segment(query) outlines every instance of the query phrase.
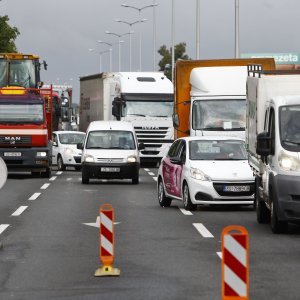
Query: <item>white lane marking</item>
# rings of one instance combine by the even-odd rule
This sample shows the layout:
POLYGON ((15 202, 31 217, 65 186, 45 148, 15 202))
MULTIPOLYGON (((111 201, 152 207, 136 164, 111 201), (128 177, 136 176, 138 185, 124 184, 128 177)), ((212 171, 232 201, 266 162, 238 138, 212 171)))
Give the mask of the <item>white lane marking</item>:
POLYGON ((57 176, 53 176, 48 180, 52 181, 56 180, 57 176))
POLYGON ((43 185, 40 189, 44 189, 43 190, 47 189, 50 185, 50 183, 47 183, 43 185))
POLYGON ((56 173, 56 175, 60 175, 64 172, 60 171, 59 171, 56 173))
POLYGON ((184 210, 186 209, 180 208, 178 207, 183 214, 186 215, 192 215, 194 214, 190 211, 184 210))
POLYGON ((151 171, 147 168, 145 168, 143 169, 147 172, 151 171))
POLYGON ((80 177, 76 180, 81 181, 83 179, 80 177))
POLYGON ((214 237, 202 223, 193 223, 193 225, 201 235, 205 238, 212 238, 214 237))
POLYGON ((154 180, 157 181, 157 177, 153 177, 154 180))
POLYGON ((148 172, 148 173, 150 176, 154 176, 156 175, 152 172, 148 172))
POLYGON ((10 216, 20 216, 28 207, 29 206, 21 206, 10 216))
POLYGON ((41 194, 42 193, 35 193, 27 200, 36 200, 41 194))
POLYGON ((67 178, 67 181, 71 181, 73 179, 71 178, 67 178))
POLYGON ((4 232, 4 230, 5 230, 11 225, 7 224, 1 224, 0 227, 0 234, 4 232))
POLYGON ((222 261, 222 252, 216 252, 216 253, 219 257, 222 261))

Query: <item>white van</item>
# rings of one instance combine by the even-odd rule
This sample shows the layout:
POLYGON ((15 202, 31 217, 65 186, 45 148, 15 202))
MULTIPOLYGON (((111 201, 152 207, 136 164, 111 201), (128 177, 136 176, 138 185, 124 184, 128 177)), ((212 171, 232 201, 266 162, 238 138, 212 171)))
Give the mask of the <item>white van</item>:
POLYGON ((133 126, 131 123, 123 121, 95 121, 90 123, 86 133, 86 137, 83 144, 78 144, 77 147, 83 150, 81 162, 82 162, 82 184, 88 184, 90 178, 103 179, 132 179, 133 184, 139 184, 139 169, 140 165, 139 150, 143 148, 143 143, 139 147, 138 145, 133 126))

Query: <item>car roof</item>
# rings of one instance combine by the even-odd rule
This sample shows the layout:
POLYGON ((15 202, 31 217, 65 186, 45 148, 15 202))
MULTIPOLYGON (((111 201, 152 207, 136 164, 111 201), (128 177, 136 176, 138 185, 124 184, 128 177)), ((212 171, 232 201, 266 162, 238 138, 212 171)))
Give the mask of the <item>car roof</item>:
POLYGON ((85 134, 85 132, 77 131, 54 131, 53 133, 59 134, 64 133, 72 133, 85 134))
POLYGON ((134 131, 134 129, 132 123, 124 121, 95 121, 91 122, 88 128, 88 131, 101 130, 117 130, 134 131))
POLYGON ((228 136, 221 136, 215 135, 213 136, 201 136, 183 137, 178 139, 180 139, 188 141, 201 140, 229 140, 246 141, 243 139, 238 137, 228 136))

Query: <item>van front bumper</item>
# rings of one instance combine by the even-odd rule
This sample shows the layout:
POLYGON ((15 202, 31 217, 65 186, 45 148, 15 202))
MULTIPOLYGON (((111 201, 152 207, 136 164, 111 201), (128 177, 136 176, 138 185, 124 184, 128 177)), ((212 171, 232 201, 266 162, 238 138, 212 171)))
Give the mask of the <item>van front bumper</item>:
POLYGON ((139 172, 140 164, 136 162, 137 163, 127 163, 119 164, 113 163, 109 164, 89 163, 84 162, 83 164, 82 162, 82 172, 84 172, 89 178, 106 179, 131 179, 137 176, 139 172))
POLYGON ((274 195, 275 199, 274 200, 277 205, 278 220, 287 221, 300 223, 300 176, 277 175, 273 177, 274 183, 273 187, 274 191, 273 195, 274 195))

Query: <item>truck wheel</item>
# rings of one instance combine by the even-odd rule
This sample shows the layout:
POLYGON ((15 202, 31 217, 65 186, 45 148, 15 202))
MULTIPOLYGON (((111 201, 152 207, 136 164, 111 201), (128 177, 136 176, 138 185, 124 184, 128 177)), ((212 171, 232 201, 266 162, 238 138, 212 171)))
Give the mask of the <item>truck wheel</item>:
POLYGON ((265 224, 270 222, 270 212, 266 206, 264 201, 260 198, 259 193, 259 180, 260 179, 256 178, 255 183, 256 187, 255 192, 255 198, 254 203, 256 212, 257 222, 260 224, 265 224))
POLYGON ((66 170, 66 166, 64 165, 63 160, 61 156, 62 155, 58 155, 57 162, 58 170, 60 171, 64 171, 66 170))
POLYGON ((192 211, 196 210, 197 209, 197 205, 196 205, 192 203, 190 198, 189 189, 187 183, 184 183, 183 190, 183 202, 185 210, 192 211))
POLYGON ((45 172, 41 173, 41 177, 44 178, 50 178, 51 176, 51 169, 52 168, 48 167, 45 172))
POLYGON ((274 201, 272 201, 271 204, 271 223, 270 221, 272 232, 275 233, 286 233, 288 230, 288 222, 284 221, 279 221, 278 219, 276 206, 274 203, 274 201))
POLYGON ((170 207, 172 201, 173 200, 165 195, 165 194, 163 182, 161 178, 159 178, 158 185, 158 201, 160 206, 163 207, 170 207))
POLYGON ((89 184, 89 177, 86 171, 82 170, 82 184, 89 184))
POLYGON ((139 184, 139 173, 137 173, 132 179, 132 184, 139 184))

